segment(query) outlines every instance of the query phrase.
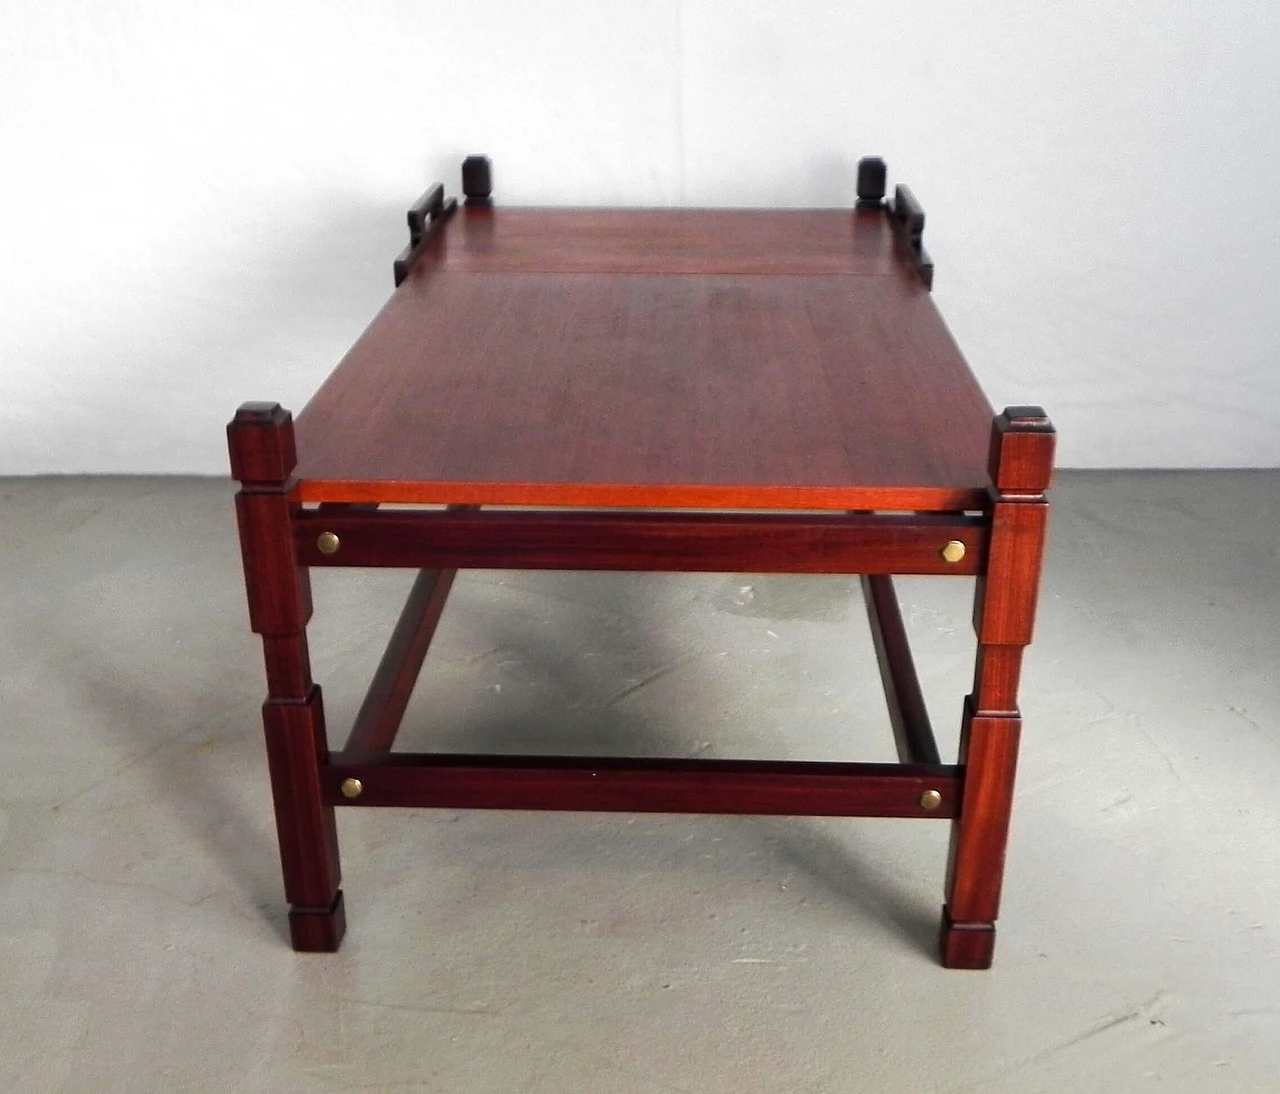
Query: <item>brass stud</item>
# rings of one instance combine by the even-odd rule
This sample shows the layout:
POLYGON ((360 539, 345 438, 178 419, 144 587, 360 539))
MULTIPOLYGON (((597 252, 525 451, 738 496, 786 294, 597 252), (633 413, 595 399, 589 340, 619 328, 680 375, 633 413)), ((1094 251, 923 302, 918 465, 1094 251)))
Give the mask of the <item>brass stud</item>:
POLYGON ((941 549, 940 554, 943 559, 949 563, 956 563, 963 559, 966 553, 966 547, 963 542, 956 540, 951 540, 941 549))
POLYGON ((353 777, 349 777, 342 782, 341 787, 342 794, 349 799, 354 799, 359 797, 363 790, 362 782, 358 779, 353 777))
POLYGON ((941 793, 935 789, 931 789, 924 792, 921 796, 919 802, 921 808, 927 811, 932 811, 937 809, 941 805, 942 799, 941 793))
POLYGON ((323 532, 318 537, 316 543, 317 548, 323 555, 333 555, 338 551, 340 544, 339 536, 331 532, 323 532))

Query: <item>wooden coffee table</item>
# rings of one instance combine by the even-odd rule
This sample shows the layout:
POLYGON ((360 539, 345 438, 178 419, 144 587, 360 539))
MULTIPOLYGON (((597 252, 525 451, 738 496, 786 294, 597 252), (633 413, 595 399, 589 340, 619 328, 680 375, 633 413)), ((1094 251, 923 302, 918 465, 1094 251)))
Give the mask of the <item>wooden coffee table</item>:
POLYGON ((262 636, 269 691, 263 715, 293 947, 332 952, 345 930, 334 807, 396 806, 910 817, 954 822, 940 940, 944 965, 985 969, 992 958, 1021 721, 1016 698, 1022 654, 1033 632, 1055 432, 1040 408, 1015 407, 995 416, 931 301, 921 207, 903 186, 886 202, 882 162, 862 161, 854 209, 811 211, 495 209, 487 159, 471 156, 464 165, 464 207, 432 188, 410 212, 410 246, 396 263, 397 291, 297 419, 269 402, 242 405, 228 429, 252 630, 262 636), (396 753, 390 750, 457 569, 490 568, 860 574, 901 764, 396 753), (322 566, 411 567, 421 571, 344 747, 331 753, 308 655, 309 569, 322 566), (895 573, 976 577, 974 689, 964 702, 958 763, 940 763, 891 581, 895 573))

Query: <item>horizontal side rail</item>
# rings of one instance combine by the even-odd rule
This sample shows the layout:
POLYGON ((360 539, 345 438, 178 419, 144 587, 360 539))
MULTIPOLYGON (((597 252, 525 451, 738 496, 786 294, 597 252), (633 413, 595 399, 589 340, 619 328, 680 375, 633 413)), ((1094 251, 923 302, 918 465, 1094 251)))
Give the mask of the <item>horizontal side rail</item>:
POLYGON ((407 567, 425 569, 501 568, 711 572, 979 574, 985 564, 988 530, 984 517, 959 514, 917 515, 828 515, 506 511, 398 511, 383 509, 373 513, 301 511, 294 516, 295 544, 300 563, 309 566, 407 567))
POLYGON ((346 745, 347 750, 355 752, 376 752, 389 750, 393 744, 456 575, 454 570, 422 571, 417 577, 354 723, 346 745))
POLYGON ((923 245, 923 233, 925 222, 925 210, 908 186, 900 183, 895 189, 895 197, 889 212, 892 222, 900 228, 914 267, 926 287, 931 290, 933 282, 934 265, 923 245))
POLYGON ((825 816, 861 816, 950 818, 957 814, 962 770, 955 766, 815 762, 526 756, 488 756, 394 753, 373 756, 344 752, 331 754, 329 764, 321 769, 322 789, 326 804, 413 807, 825 816))
POLYGON ((395 259, 393 265, 394 284, 398 288, 407 277, 429 241, 437 234, 440 227, 457 210, 456 198, 444 199, 442 185, 437 183, 424 193, 408 211, 407 218, 410 235, 410 243, 395 259))
POLYGON ((435 183, 410 207, 407 213, 407 222, 410 234, 410 245, 416 245, 436 218, 443 212, 445 201, 443 184, 435 183))
POLYGON ((885 575, 863 575, 862 582, 867 612, 899 758, 906 764, 940 764, 940 757, 924 701, 892 579, 885 575))

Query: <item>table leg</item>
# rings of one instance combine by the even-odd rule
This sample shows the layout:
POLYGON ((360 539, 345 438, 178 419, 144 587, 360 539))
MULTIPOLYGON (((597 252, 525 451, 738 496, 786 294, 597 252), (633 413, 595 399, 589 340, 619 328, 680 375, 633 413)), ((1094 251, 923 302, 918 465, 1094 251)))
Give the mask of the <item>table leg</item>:
POLYGON ((250 403, 241 407, 228 427, 232 474, 242 484, 236 502, 251 626, 262 638, 269 694, 263 708, 264 728, 293 947, 299 951, 331 952, 337 949, 345 928, 334 808, 323 804, 319 772, 328 755, 321 691, 311 678, 306 628, 312 609, 308 570, 296 562, 292 536, 292 517, 297 505, 288 497, 296 459, 291 415, 276 404, 250 403))
POLYGON ((961 810, 953 825, 941 935, 942 962, 949 968, 986 969, 992 964, 1021 725, 1017 694, 1023 649, 1031 641, 1047 521, 1046 491, 1051 475, 1055 433, 1043 410, 1033 407, 1008 408, 994 422, 990 469, 994 486, 987 572, 977 583, 974 618, 978 639, 974 689, 966 699, 961 732, 959 761, 964 770, 961 810))

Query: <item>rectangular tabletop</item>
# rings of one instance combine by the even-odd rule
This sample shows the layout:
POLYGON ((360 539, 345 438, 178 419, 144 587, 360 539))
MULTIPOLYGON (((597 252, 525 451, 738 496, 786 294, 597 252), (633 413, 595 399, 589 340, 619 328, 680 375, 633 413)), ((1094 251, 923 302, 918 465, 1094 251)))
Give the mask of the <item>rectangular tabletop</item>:
POLYGON ((403 284, 296 420, 298 496, 305 501, 682 508, 961 509, 981 507, 989 482, 986 465, 992 411, 881 211, 755 212, 465 209, 448 221, 403 284))

